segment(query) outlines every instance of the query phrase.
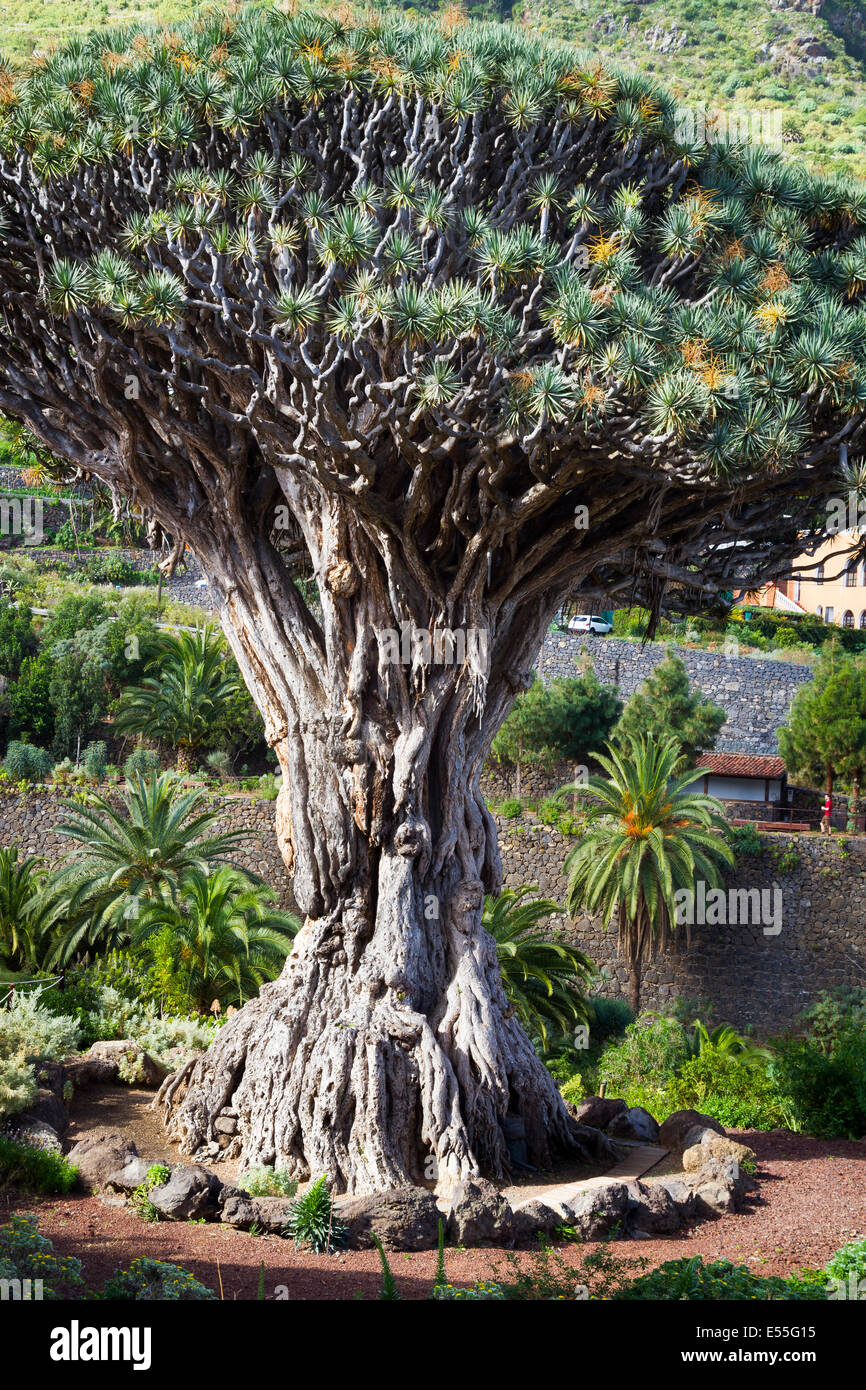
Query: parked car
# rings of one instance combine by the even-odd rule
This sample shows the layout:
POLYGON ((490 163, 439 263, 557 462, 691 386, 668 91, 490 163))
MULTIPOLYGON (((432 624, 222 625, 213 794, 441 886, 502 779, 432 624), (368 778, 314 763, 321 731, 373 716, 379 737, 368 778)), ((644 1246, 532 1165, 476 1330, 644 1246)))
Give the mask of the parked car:
POLYGON ((606 635, 612 631, 612 624, 600 616, 596 615, 575 615, 569 620, 568 630, 573 633, 588 633, 596 635, 606 635))

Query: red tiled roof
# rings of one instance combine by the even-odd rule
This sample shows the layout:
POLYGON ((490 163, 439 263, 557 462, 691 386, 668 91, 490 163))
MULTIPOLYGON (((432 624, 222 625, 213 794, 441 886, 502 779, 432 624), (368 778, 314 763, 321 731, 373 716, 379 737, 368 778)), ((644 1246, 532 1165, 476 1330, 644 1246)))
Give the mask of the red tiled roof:
POLYGON ((697 765, 699 769, 723 776, 763 778, 779 778, 785 774, 785 764, 782 758, 777 756, 765 756, 731 753, 711 753, 703 754, 698 760, 697 765))

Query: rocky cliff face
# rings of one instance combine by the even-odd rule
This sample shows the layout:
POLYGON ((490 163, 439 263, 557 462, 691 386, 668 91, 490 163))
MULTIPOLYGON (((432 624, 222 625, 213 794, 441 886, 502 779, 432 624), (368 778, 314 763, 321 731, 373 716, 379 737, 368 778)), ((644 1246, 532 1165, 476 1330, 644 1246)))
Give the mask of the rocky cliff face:
POLYGON ((848 54, 862 62, 866 62, 866 3, 862 0, 809 0, 813 7, 812 12, 824 18, 828 24, 832 32, 842 39, 848 54))

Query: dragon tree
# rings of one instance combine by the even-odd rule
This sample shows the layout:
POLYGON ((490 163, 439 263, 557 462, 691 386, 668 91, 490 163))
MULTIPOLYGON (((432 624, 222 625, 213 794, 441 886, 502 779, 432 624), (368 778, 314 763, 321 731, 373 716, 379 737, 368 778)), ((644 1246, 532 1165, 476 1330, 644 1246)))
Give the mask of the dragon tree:
POLYGON ((0 74, 0 409, 56 454, 142 506, 198 555, 283 772, 276 829, 305 923, 282 975, 230 1021, 206 1055, 175 1073, 161 1094, 169 1127, 187 1153, 279 1163, 300 1178, 325 1172, 348 1191, 508 1170, 504 1117, 522 1116, 532 1163, 574 1150, 601 1158, 606 1140, 574 1122, 504 997, 492 939, 480 927, 484 895, 501 889, 496 827, 478 787, 485 756, 561 602, 576 593, 630 596, 652 608, 707 609, 730 588, 780 574, 820 529, 822 509, 857 463, 866 427, 866 188, 814 177, 769 148, 693 141, 672 99, 648 80, 509 26, 249 8, 168 28, 103 31, 0 74), (238 1120, 236 1137, 220 1152, 215 1124, 225 1110, 238 1120))

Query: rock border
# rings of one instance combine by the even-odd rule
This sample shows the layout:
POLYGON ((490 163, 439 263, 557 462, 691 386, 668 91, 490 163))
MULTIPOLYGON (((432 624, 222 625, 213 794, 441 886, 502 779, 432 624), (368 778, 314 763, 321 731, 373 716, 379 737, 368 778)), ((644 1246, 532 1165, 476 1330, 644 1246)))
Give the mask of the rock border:
MULTIPOLYGON (((688 1223, 740 1210, 747 1195, 757 1187, 751 1174, 756 1163, 753 1151, 727 1136, 716 1121, 691 1110, 672 1115, 659 1132, 683 1158, 683 1172, 647 1181, 600 1178, 557 1188, 557 1198, 548 1202, 539 1196, 512 1203, 495 1184, 482 1178, 464 1181, 444 1200, 422 1186, 402 1186, 381 1193, 335 1196, 334 1211, 346 1228, 346 1249, 370 1249, 376 1236, 387 1251, 418 1251, 436 1248, 440 1220, 449 1243, 467 1246, 530 1247, 565 1225, 582 1239, 644 1239, 673 1234, 688 1223)), ((196 1163, 169 1165, 169 1179, 148 1191, 148 1200, 163 1219, 216 1221, 239 1230, 285 1236, 292 1198, 253 1196, 242 1187, 223 1182, 212 1170, 196 1163)), ((144 1183, 151 1164, 139 1155, 130 1135, 107 1128, 88 1133, 67 1155, 79 1168, 82 1183, 111 1204, 124 1205, 144 1183)), ((621 1135, 630 1112, 623 1101, 606 1101, 593 1112, 621 1135)), ((632 1118, 639 1131, 657 1123, 643 1111, 632 1118)))

